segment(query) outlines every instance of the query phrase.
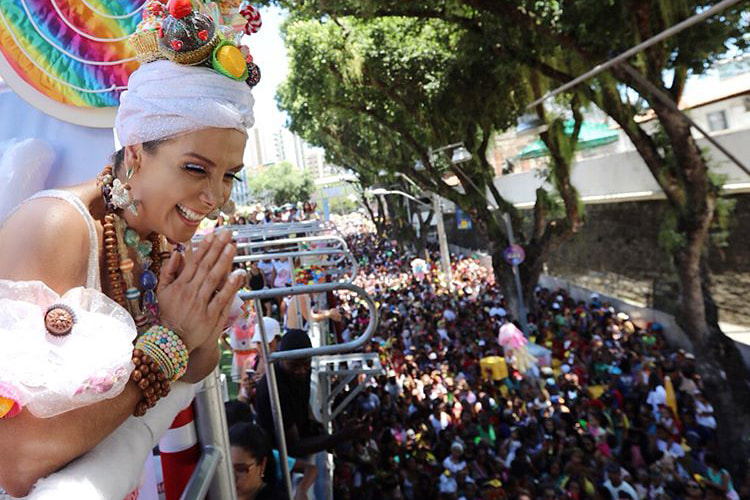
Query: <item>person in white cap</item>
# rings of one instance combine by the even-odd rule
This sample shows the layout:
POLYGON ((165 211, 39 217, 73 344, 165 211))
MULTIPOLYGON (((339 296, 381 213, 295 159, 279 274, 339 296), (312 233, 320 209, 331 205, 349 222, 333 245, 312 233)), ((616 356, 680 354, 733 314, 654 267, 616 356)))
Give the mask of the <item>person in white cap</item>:
MULTIPOLYGON (((265 338, 268 345, 269 353, 274 353, 277 349, 279 340, 282 334, 280 324, 276 319, 269 317, 263 317, 263 321, 265 332, 265 338)), ((257 359, 255 367, 255 379, 258 380, 265 374, 265 361, 263 358, 263 352, 261 344, 262 340, 260 329, 258 325, 256 325, 254 334, 251 340, 260 354, 257 359)))

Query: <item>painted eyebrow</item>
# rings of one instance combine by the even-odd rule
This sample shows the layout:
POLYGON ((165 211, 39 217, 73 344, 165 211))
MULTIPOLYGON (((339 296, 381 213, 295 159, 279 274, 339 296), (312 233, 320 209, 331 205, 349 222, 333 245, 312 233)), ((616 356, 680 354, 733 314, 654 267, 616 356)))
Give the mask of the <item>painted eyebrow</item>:
MULTIPOLYGON (((206 157, 197 153, 193 152, 189 152, 185 155, 191 156, 200 160, 208 165, 212 167, 216 167, 216 165, 213 161, 206 157)), ((244 164, 241 164, 229 170, 233 171, 238 171, 244 168, 244 164)))

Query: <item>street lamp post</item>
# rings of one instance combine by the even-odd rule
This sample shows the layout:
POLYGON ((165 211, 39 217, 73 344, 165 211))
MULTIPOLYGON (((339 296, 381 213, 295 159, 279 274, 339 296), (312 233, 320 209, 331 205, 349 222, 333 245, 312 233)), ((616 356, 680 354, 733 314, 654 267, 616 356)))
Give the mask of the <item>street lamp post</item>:
POLYGON ((434 211, 437 218, 436 222, 437 226, 438 239, 441 259, 441 263, 447 284, 452 290, 452 270, 450 260, 450 255, 445 231, 443 215, 441 203, 439 195, 433 192, 432 196, 434 211))
MULTIPOLYGON (((450 254, 448 246, 443 217, 442 207, 438 193, 432 192, 432 207, 437 218, 436 224, 437 226, 438 240, 440 251, 441 265, 448 287, 452 290, 452 270, 450 260, 450 254)), ((455 165, 471 160, 471 154, 465 147, 463 143, 455 143, 435 149, 430 148, 428 154, 430 159, 434 158, 436 153, 448 150, 452 150, 451 162, 455 165)), ((382 189, 374 189, 371 193, 375 195, 394 194, 398 194, 417 202, 421 205, 429 207, 429 205, 424 203, 410 195, 400 191, 389 191, 382 189)), ((398 172, 394 175, 400 176, 418 189, 421 189, 414 181, 404 174, 398 172)), ((412 224, 411 215, 409 213, 409 223, 412 224)), ((380 174, 384 175, 386 171, 381 171, 380 174)))
POLYGON ((370 193, 375 196, 379 196, 383 197, 389 194, 399 195, 411 200, 428 209, 432 208, 435 212, 437 219, 437 228, 440 251, 441 266, 445 275, 448 284, 452 283, 452 272, 450 264, 450 257, 444 225, 441 205, 439 196, 435 193, 432 194, 432 205, 428 204, 405 192, 396 190, 388 190, 380 188, 371 189, 370 193))

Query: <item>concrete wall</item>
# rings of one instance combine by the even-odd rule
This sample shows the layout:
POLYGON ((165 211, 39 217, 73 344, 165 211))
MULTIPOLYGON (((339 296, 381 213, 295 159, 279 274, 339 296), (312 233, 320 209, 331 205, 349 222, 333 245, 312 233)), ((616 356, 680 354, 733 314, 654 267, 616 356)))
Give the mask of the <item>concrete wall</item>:
MULTIPOLYGON (((632 303, 651 307, 672 313, 677 309, 678 280, 668 254, 658 246, 658 237, 667 207, 665 201, 645 201, 586 206, 586 220, 584 228, 579 234, 565 242, 548 260, 547 274, 564 278, 576 284, 622 298, 632 303)), ((746 231, 750 224, 750 195, 733 196, 737 203, 727 247, 722 248, 710 247, 708 257, 712 280, 711 290, 720 310, 721 321, 750 327, 750 307, 747 302, 750 292, 750 234, 746 231)))
MULTIPOLYGON (((637 152, 631 151, 585 159, 575 164, 572 173, 572 181, 585 203, 608 203, 640 199, 660 199, 664 197, 660 187, 637 152)), ((495 184, 502 196, 515 205, 524 208, 531 208, 535 201, 535 190, 545 183, 540 171, 530 171, 516 174, 509 174, 495 179, 495 184)), ((727 183, 731 189, 750 190, 750 178, 704 139, 697 141, 702 148, 707 148, 713 161, 711 168, 713 172, 727 176, 727 183), (737 184, 748 184, 741 187, 737 184)), ((713 134, 717 141, 745 163, 750 163, 750 127, 739 130, 734 129, 713 134)))
MULTIPOLYGON (((651 307, 674 314, 677 308, 679 285, 670 257, 659 245, 659 234, 667 207, 665 200, 585 205, 585 226, 579 234, 567 240, 551 255, 547 265, 546 273, 566 280, 576 285, 617 297, 634 305, 651 307)), ((750 327, 750 234, 747 230, 750 226, 750 194, 732 196, 737 202, 727 246, 723 248, 710 247, 708 256, 712 280, 711 290, 720 310, 720 321, 750 327)), ((474 250, 487 250, 487 242, 476 230, 458 230, 453 214, 445 214, 445 226, 449 243, 474 250)))

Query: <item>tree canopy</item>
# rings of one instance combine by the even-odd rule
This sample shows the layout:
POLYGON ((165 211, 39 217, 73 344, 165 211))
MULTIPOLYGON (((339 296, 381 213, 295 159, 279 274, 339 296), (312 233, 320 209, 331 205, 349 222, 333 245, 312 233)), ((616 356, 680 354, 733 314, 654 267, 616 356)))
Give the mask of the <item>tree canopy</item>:
POLYGON ((308 173, 299 172, 291 163, 283 161, 262 170, 260 174, 251 177, 248 181, 248 187, 252 195, 256 200, 277 205, 309 201, 314 188, 313 180, 308 173))

